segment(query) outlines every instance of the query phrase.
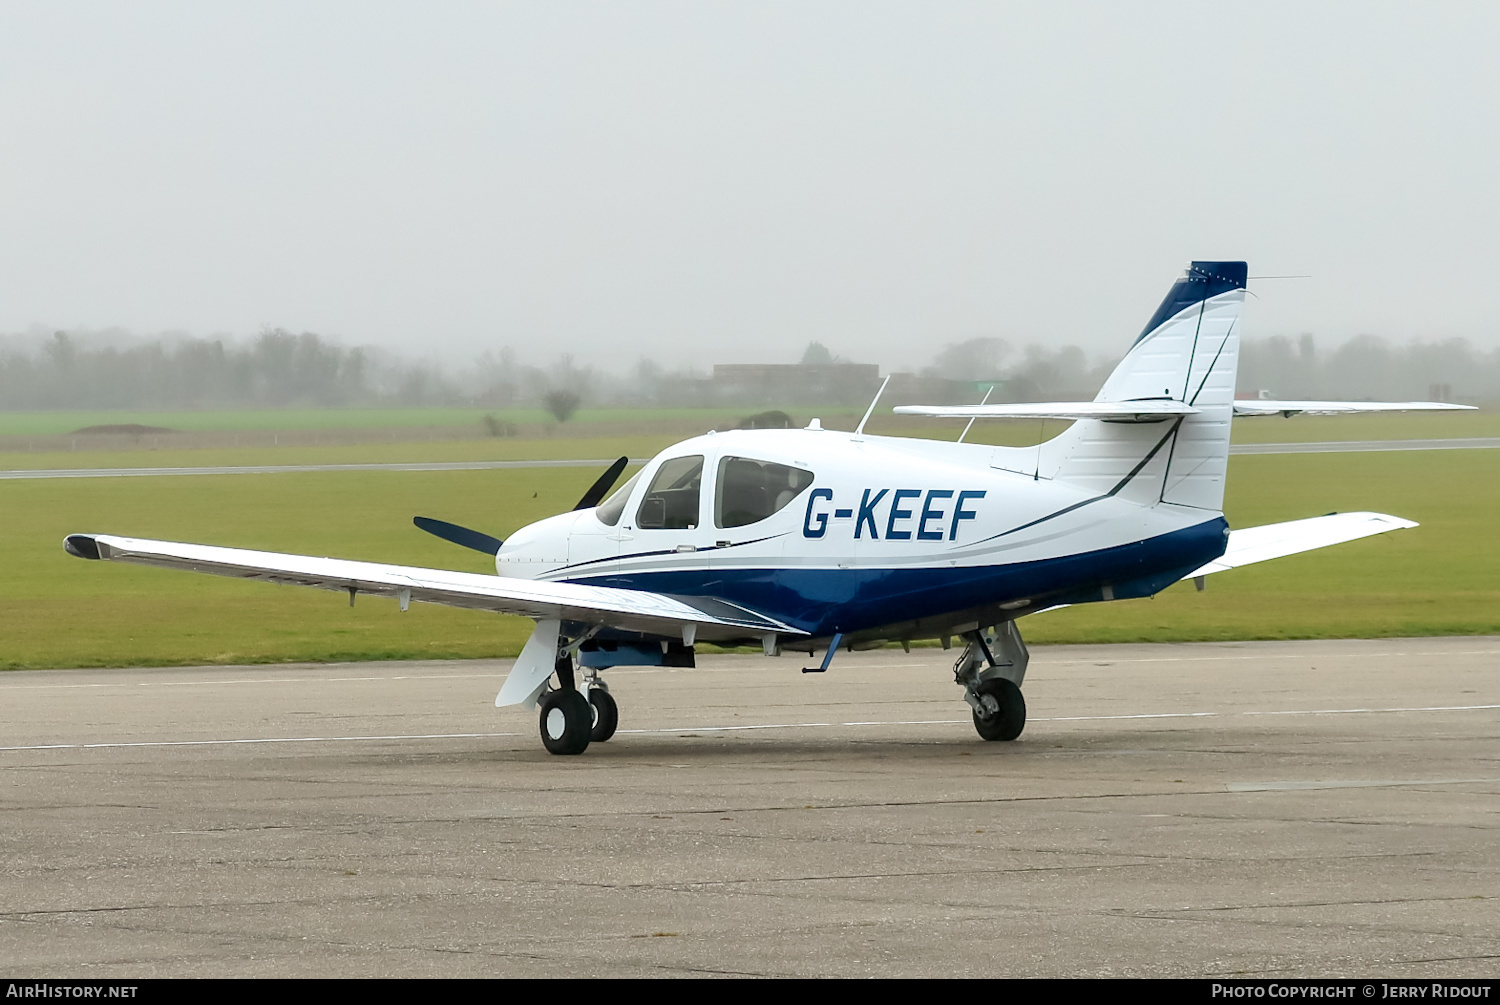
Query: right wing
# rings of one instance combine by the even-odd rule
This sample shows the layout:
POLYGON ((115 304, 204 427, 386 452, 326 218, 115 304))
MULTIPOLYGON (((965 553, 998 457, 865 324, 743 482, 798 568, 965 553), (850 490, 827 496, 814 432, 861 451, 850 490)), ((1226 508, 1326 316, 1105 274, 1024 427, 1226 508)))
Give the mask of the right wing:
MULTIPOLYGON (((1400 529, 1418 527, 1416 522, 1393 516, 1370 512, 1351 512, 1297 520, 1230 531, 1225 554, 1183 577, 1178 581, 1196 580, 1211 574, 1400 529)), ((1074 606, 1069 604, 1057 604, 1025 612, 1029 615, 1074 606)))
POLYGON ((775 633, 802 635, 806 633, 748 609, 713 598, 677 596, 644 591, 529 580, 479 574, 102 535, 73 534, 65 538, 65 550, 77 557, 130 563, 340 591, 397 597, 403 605, 415 601, 525 616, 540 620, 570 621, 662 636, 728 640, 775 633))
POLYGON ((1242 566, 1316 549, 1398 529, 1406 529, 1418 526, 1416 522, 1393 516, 1369 512, 1351 512, 1297 520, 1231 531, 1225 553, 1182 579, 1192 579, 1242 566))

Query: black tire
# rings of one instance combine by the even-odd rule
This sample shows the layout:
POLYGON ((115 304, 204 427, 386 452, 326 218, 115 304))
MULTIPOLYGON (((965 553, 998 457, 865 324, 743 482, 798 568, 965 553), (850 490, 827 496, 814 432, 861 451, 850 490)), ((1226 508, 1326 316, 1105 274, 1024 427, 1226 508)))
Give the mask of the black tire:
POLYGON ((591 707, 593 721, 590 736, 591 742, 605 742, 613 736, 618 726, 618 706, 610 693, 604 689, 595 687, 588 690, 588 701, 591 707))
POLYGON ((580 754, 588 748, 593 722, 593 713, 589 702, 576 689, 550 691, 540 702, 539 725, 542 741, 549 753, 560 755, 580 754))
POLYGON ((998 709, 992 716, 982 717, 977 710, 973 714, 974 726, 981 737, 988 741, 1008 741, 1016 739, 1023 731, 1026 719, 1026 708, 1024 698, 1019 687, 1007 679, 996 677, 983 680, 975 690, 981 698, 988 696, 994 699, 998 709))

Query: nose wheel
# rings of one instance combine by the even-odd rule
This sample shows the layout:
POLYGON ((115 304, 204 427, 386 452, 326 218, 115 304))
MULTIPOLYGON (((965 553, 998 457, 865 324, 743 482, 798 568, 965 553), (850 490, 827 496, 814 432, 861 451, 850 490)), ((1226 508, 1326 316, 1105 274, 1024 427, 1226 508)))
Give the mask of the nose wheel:
POLYGON ((602 686, 597 684, 589 687, 587 694, 587 700, 591 710, 592 722, 590 736, 591 742, 603 742, 609 740, 617 730, 619 714, 617 705, 611 694, 602 686))

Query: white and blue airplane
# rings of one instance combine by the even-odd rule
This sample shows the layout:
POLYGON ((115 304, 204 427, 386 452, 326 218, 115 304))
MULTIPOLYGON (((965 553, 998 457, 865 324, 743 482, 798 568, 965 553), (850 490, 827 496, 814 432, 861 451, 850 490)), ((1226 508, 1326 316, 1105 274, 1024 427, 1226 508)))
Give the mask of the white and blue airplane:
POLYGON ((971 418, 1044 418, 1073 420, 1057 437, 1030 448, 866 435, 863 420, 853 433, 819 428, 712 432, 669 447, 605 500, 627 460, 616 461, 573 510, 526 526, 505 540, 422 516, 416 525, 458 544, 495 555, 496 576, 91 534, 69 535, 64 546, 71 555, 343 591, 395 597, 404 611, 412 600, 527 616, 537 624, 497 697, 496 705, 538 707, 542 742, 554 754, 576 754, 614 734, 619 710, 600 673, 617 666, 692 666, 697 641, 825 654, 812 672, 826 671, 837 652, 926 639, 965 643, 954 669, 981 738, 1012 741, 1024 728, 1027 649, 1016 626, 1020 617, 1067 605, 1152 596, 1171 584, 1266 560, 1415 525, 1398 517, 1362 511, 1231 531, 1222 511, 1232 418, 1241 415, 1463 408, 1436 402, 1239 401, 1234 397, 1246 263, 1204 261, 1190 264, 1092 402, 896 407, 903 414, 971 418))

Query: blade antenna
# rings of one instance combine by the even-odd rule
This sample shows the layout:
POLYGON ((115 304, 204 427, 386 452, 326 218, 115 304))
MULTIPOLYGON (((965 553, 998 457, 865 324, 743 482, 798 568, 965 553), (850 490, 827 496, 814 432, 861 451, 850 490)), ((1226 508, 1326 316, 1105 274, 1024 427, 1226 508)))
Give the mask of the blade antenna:
MULTIPOLYGON (((963 442, 968 433, 977 419, 977 415, 971 418, 963 431, 955 442, 963 442)), ((987 389, 979 405, 982 406, 988 402, 990 396, 995 388, 995 385, 991 384, 987 389)))
POLYGON ((890 381, 892 375, 888 374, 875 395, 869 407, 854 432, 857 436, 862 433, 865 425, 872 414, 886 387, 890 381))
POLYGON ((1039 441, 1037 445, 1037 454, 1033 481, 1039 481, 1040 461, 1043 447, 1046 441, 1045 434, 1045 428, 1046 420, 1044 417, 1039 424, 1039 441))

